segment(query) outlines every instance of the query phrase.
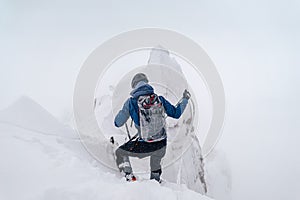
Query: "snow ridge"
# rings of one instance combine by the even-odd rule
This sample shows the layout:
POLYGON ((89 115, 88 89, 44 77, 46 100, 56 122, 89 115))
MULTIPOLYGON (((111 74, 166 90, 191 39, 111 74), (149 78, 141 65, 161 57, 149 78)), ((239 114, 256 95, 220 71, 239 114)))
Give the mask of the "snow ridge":
POLYGON ((85 150, 78 139, 77 133, 61 124, 43 108, 28 97, 22 97, 14 104, 0 113, 0 121, 6 123, 0 123, 0 132, 1 136, 0 145, 0 195, 1 199, 6 200, 29 199, 34 200, 51 200, 55 199, 74 200, 86 200, 109 199, 117 200, 158 199, 192 199, 207 200, 210 199, 186 188, 186 186, 173 184, 161 185, 154 181, 140 181, 133 183, 128 183, 124 179, 108 170, 95 161, 85 150), (65 130, 70 131, 66 137, 65 130), (44 134, 40 132, 50 133, 52 134, 44 134))

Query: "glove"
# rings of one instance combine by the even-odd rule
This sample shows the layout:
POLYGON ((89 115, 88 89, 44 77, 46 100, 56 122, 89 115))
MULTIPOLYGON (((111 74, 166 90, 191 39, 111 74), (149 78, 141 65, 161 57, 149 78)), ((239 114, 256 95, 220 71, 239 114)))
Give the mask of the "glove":
POLYGON ((185 89, 183 93, 183 98, 187 98, 185 99, 189 100, 191 96, 190 92, 186 89, 185 89))

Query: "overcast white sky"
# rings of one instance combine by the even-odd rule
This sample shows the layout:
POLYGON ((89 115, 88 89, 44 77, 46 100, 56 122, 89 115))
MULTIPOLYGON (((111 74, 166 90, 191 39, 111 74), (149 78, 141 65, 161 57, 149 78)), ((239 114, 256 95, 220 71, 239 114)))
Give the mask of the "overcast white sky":
POLYGON ((213 60, 223 80, 227 99, 227 115, 223 136, 217 146, 224 150, 231 164, 233 177, 233 196, 235 200, 272 199, 299 199, 300 177, 299 134, 299 103, 300 97, 299 86, 300 64, 299 60, 300 50, 300 1, 292 0, 283 1, 275 0, 256 0, 242 1, 238 0, 210 1, 140 1, 76 1, 0 0, 0 109, 4 108, 23 94, 31 97, 60 119, 71 110, 74 84, 81 65, 90 53, 100 44, 114 35, 132 29, 144 27, 156 27, 172 29, 184 34, 199 43, 213 60))

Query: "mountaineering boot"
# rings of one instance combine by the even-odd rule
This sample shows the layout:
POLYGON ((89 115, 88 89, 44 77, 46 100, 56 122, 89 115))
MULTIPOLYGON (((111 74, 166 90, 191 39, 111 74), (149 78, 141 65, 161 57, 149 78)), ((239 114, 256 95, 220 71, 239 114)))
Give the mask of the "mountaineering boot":
POLYGON ((161 181, 160 177, 162 172, 160 168, 159 170, 151 171, 150 178, 150 179, 154 179, 160 183, 161 183, 161 181))
POLYGON ((125 172, 123 173, 128 174, 132 173, 132 170, 130 162, 128 159, 128 156, 127 159, 126 157, 122 163, 118 165, 118 167, 120 171, 121 172, 125 172))
POLYGON ((125 175, 126 181, 131 182, 133 182, 137 180, 135 176, 134 177, 133 173, 126 173, 125 175))

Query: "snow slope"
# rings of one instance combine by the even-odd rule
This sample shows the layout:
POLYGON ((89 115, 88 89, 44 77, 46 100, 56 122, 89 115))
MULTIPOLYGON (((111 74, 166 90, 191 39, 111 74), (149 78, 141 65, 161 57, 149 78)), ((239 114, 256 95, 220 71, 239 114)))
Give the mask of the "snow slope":
POLYGON ((131 183, 126 182, 123 178, 102 166, 93 159, 86 151, 81 144, 76 132, 60 123, 43 108, 28 97, 22 97, 18 101, 8 108, 0 112, 0 192, 0 200, 10 200, 29 199, 33 200, 42 199, 46 200, 69 199, 75 200, 104 199, 128 200, 141 199, 192 199, 207 200, 208 198, 190 190, 184 185, 178 185, 169 183, 161 185, 154 181, 143 181, 131 183))

